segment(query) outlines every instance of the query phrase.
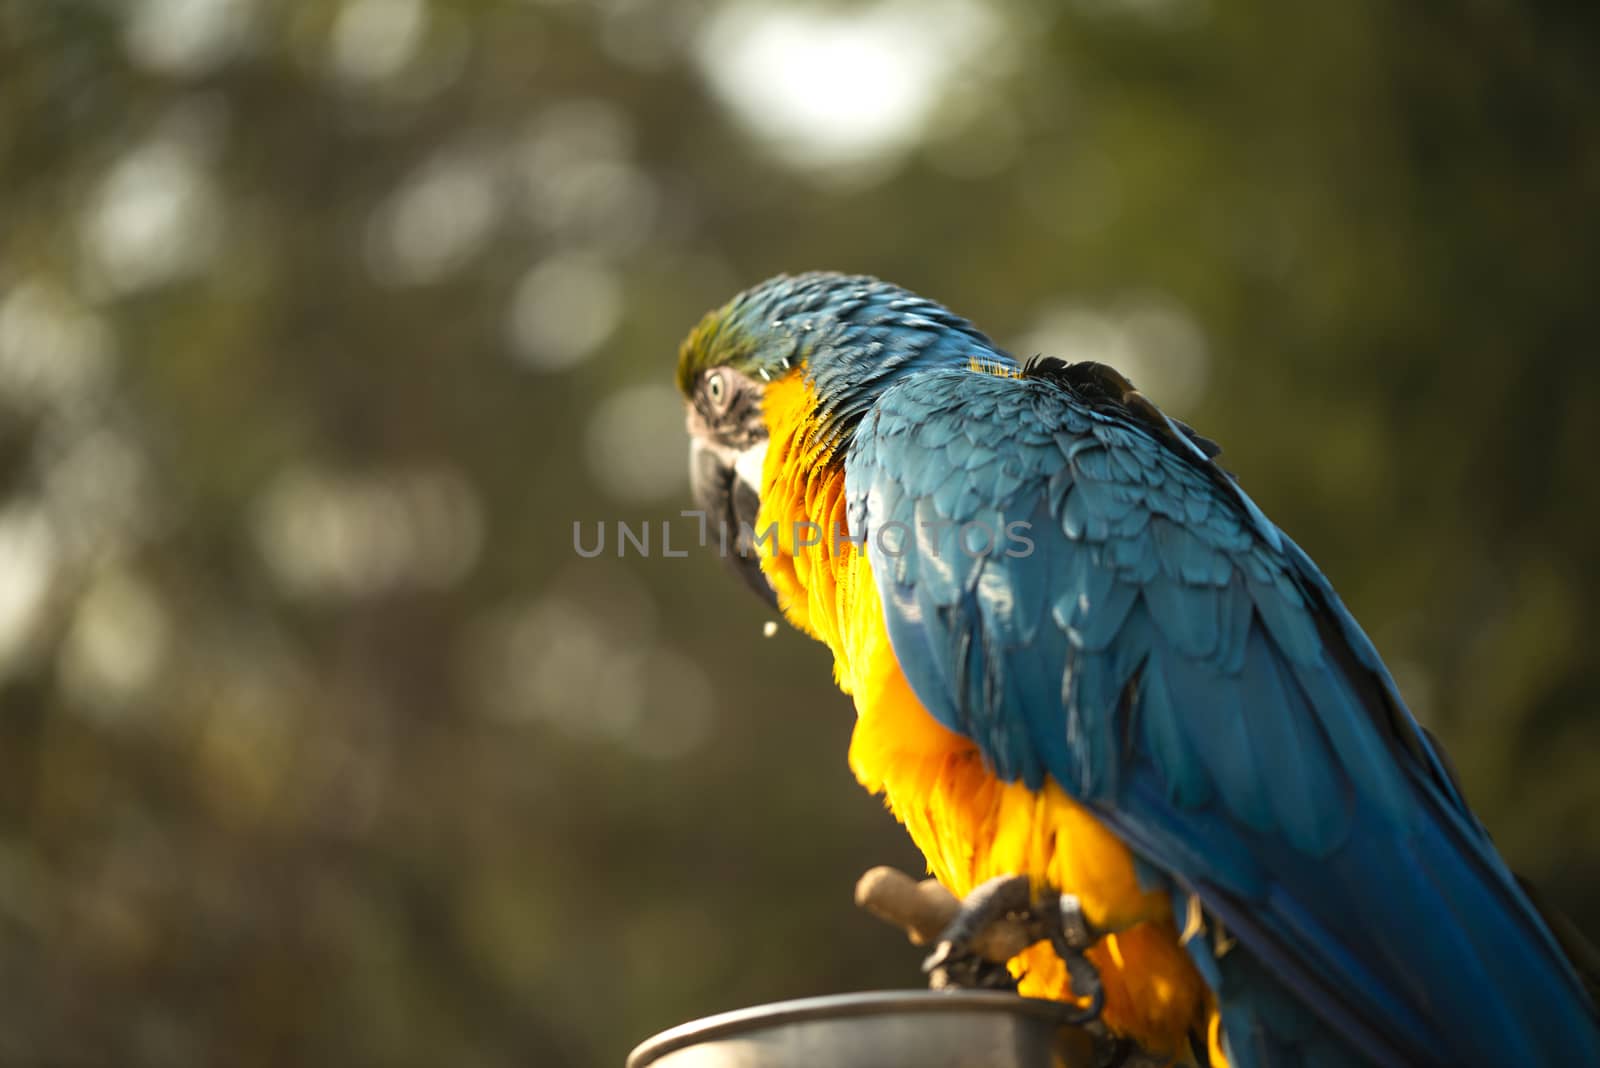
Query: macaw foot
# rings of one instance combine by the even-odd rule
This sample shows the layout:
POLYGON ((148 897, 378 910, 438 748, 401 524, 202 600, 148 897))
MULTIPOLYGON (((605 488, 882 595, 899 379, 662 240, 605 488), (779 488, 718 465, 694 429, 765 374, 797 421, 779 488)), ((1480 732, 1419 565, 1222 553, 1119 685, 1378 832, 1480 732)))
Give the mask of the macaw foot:
MULTIPOLYGON (((1016 990, 1017 982, 1004 963, 1014 952, 997 960, 1004 949, 997 951, 985 942, 997 924, 1008 919, 1017 920, 1029 914, 1031 909, 1031 889, 1027 876, 999 876, 972 890, 961 903, 954 919, 944 928, 934 951, 924 961, 922 967, 932 989, 967 989, 1016 990)), ((1006 946, 1018 952, 1026 946, 1006 946)))
POLYGON ((976 888, 964 899, 956 916, 943 931, 935 951, 923 962, 933 988, 949 987, 1015 990, 1016 982, 1004 965, 994 959, 1004 953, 1005 960, 1035 942, 1048 940, 1066 965, 1074 994, 1088 1000, 1073 1022, 1084 1024, 1098 1020, 1105 997, 1098 970, 1084 954, 1100 937, 1088 922, 1075 895, 1052 895, 1034 901, 1031 883, 1026 875, 995 877, 976 888), (1003 921, 1010 930, 1010 944, 997 948, 993 930, 1003 921), (1020 927, 1026 934, 1019 945, 1014 932, 1020 927))
POLYGON ((936 949, 922 965, 932 988, 1015 990, 1017 984, 1004 963, 1040 941, 1048 941, 1067 967, 1073 993, 1087 1005, 1065 1003, 1061 1007, 1062 1036, 1075 1035, 1072 1055, 1062 1060, 1102 1068, 1167 1068, 1173 1058, 1146 1053, 1130 1039, 1112 1034, 1100 1018, 1105 996, 1099 973, 1085 953, 1108 932, 1096 929, 1085 917, 1076 896, 1051 894, 1034 901, 1030 880, 1024 876, 1004 876, 987 881, 959 902, 932 879, 920 883, 891 868, 876 868, 862 876, 855 891, 858 904, 907 932, 915 943, 936 942, 936 949))
POLYGON ((1098 969, 1086 956, 1087 950, 1097 943, 1101 937, 1084 915, 1078 898, 1073 894, 1050 895, 1036 907, 1053 947, 1066 966, 1074 996, 1089 998, 1089 1003, 1082 1010, 1085 1021, 1098 1021, 1104 1002, 1104 990, 1098 969))

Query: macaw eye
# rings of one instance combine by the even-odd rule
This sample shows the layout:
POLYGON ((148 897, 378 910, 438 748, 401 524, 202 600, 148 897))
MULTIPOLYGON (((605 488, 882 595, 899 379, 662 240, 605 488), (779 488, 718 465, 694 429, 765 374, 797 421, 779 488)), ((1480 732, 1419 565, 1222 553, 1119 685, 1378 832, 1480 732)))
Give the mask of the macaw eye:
POLYGON ((719 411, 725 408, 731 392, 730 388, 724 375, 718 372, 708 376, 705 385, 706 394, 713 407, 719 411))

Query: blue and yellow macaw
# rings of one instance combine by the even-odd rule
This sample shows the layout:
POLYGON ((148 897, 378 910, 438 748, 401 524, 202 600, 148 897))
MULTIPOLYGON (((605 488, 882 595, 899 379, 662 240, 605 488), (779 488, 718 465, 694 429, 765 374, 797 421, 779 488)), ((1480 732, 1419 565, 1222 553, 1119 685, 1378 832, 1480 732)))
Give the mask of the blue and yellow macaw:
MULTIPOLYGON (((1074 895, 1098 941, 1086 954, 1100 974, 1104 1025, 1173 1061, 1235 1065, 1600 1065, 1600 1024, 1578 972, 1469 809, 1436 747, 1411 716, 1376 651, 1319 570, 1215 462, 1216 446, 1159 410, 1110 367, 1037 358, 1022 367, 973 326, 935 303, 874 279, 822 273, 770 279, 707 315, 682 346, 677 379, 688 405, 695 493, 712 517, 738 532, 744 574, 797 628, 825 642, 858 715, 848 758, 855 773, 903 821, 938 880, 959 896, 999 875, 1026 875, 1039 887, 1074 895)), ((1025 994, 1072 1000, 1066 967, 1048 943, 1010 962, 1025 994)))

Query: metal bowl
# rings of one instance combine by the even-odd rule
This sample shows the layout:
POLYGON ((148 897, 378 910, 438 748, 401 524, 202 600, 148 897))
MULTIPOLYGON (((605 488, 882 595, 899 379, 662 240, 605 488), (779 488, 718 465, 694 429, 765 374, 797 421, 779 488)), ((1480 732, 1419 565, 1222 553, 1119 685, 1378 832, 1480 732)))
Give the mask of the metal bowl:
POLYGON ((1089 1063, 1089 1036, 1078 1029, 1062 1026, 1065 1006, 1059 1003, 988 992, 881 991, 829 996, 773 1003, 707 1017, 662 1032, 634 1048, 626 1063, 627 1068, 906 1068, 1063 1068, 1089 1063))

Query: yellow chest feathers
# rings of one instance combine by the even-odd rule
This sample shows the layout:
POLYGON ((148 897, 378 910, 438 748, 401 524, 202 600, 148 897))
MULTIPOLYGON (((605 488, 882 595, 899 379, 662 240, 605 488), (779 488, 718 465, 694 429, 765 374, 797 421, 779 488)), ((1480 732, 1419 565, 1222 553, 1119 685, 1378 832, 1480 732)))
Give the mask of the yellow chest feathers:
MULTIPOLYGON (((833 456, 807 433, 814 406, 800 374, 770 385, 764 402, 769 435, 758 528, 776 532, 776 551, 764 551, 763 568, 791 622, 833 650, 837 683, 854 699, 858 717, 848 758, 855 775, 871 791, 883 794, 892 813, 904 823, 936 878, 958 896, 994 875, 1026 873, 1039 884, 1077 895, 1091 924, 1117 931, 1089 952, 1106 986, 1105 1021, 1114 1029, 1134 1037, 1149 1049, 1177 1054, 1187 1047, 1187 1035, 1214 1015, 1208 993, 1178 940, 1167 895, 1140 889, 1129 850, 1089 812, 1070 799, 1052 780, 1040 792, 993 777, 974 743, 940 725, 917 700, 894 657, 870 564, 842 534, 846 528, 842 457, 833 456)), ((1038 946, 1011 962, 1027 995, 1070 998, 1065 968, 1048 946, 1038 946)))

